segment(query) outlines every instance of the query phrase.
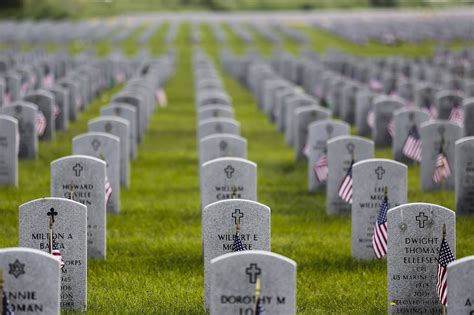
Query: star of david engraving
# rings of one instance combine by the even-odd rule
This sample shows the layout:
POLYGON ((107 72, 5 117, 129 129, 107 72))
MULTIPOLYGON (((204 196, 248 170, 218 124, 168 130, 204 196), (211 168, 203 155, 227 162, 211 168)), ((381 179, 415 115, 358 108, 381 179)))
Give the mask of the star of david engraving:
POLYGON ((22 275, 25 274, 24 268, 26 264, 22 264, 17 258, 14 263, 9 264, 9 274, 13 275, 16 279, 17 278, 22 275))

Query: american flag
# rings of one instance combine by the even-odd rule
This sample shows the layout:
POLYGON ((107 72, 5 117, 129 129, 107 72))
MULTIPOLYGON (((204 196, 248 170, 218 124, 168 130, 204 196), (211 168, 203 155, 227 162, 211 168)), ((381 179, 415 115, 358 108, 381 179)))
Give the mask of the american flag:
POLYGON ((458 106, 454 106, 451 110, 449 118, 449 122, 450 121, 459 125, 463 126, 464 122, 464 114, 462 109, 458 106))
POLYGON ((342 199, 347 203, 352 204, 352 194, 353 186, 352 173, 352 169, 354 162, 354 160, 352 160, 349 168, 340 185, 338 193, 341 199, 342 199))
POLYGON ((16 131, 16 143, 15 141, 16 148, 16 152, 17 156, 19 154, 20 146, 20 136, 19 129, 17 126, 16 131))
POLYGON ((44 114, 40 111, 38 111, 36 117, 36 130, 39 137, 43 136, 46 130, 47 124, 46 118, 45 118, 44 114))
POLYGON ((439 251, 438 267, 437 274, 437 283, 436 290, 441 304, 446 305, 447 303, 447 265, 455 260, 454 256, 447 242, 445 232, 445 225, 443 231, 443 237, 439 251))
POLYGON ((381 81, 376 79, 371 79, 369 83, 369 87, 372 91, 376 91, 378 92, 383 90, 383 85, 381 81))
POLYGON ((20 91, 21 95, 24 96, 27 94, 29 86, 28 82, 24 82, 21 84, 20 91))
POLYGON ((373 110, 370 110, 368 113, 366 123, 367 121, 367 125, 372 129, 374 128, 375 124, 375 114, 373 110))
POLYGON ((256 302, 255 310, 254 314, 257 315, 266 315, 266 312, 264 307, 263 304, 261 296, 261 286, 260 277, 258 277, 256 282, 256 286, 255 290, 256 302))
POLYGON ((54 82, 54 77, 51 72, 47 74, 46 74, 43 79, 42 83, 42 87, 47 88, 51 88, 53 86, 54 82))
POLYGON ((322 90, 320 86, 319 85, 315 87, 314 90, 314 95, 318 97, 321 97, 322 95, 322 90))
POLYGON ((433 182, 437 184, 439 184, 445 181, 451 174, 449 163, 447 158, 445 154, 441 150, 437 157, 436 161, 435 168, 433 175, 433 182))
POLYGON ((53 257, 57 260, 59 264, 59 268, 62 269, 63 269, 65 264, 60 251, 58 248, 57 243, 54 239, 53 242, 53 248, 52 253, 51 253, 53 257))
POLYGON ((2 301, 2 315, 14 315, 13 307, 10 303, 4 290, 2 290, 2 296, 3 294, 2 301))
POLYGON ((422 143, 421 142, 420 136, 417 129, 416 125, 413 125, 410 130, 406 139, 404 145, 402 149, 402 153, 407 157, 415 161, 420 162, 421 160, 422 149, 421 148, 422 143))
POLYGON ((433 106, 427 106, 422 110, 425 112, 429 115, 430 120, 433 120, 437 118, 438 114, 437 109, 433 106))
POLYGON ((115 82, 119 83, 124 82, 126 78, 125 79, 125 74, 121 72, 119 72, 115 75, 114 80, 115 78, 115 82))
POLYGON ((77 97, 76 95, 75 102, 76 109, 79 109, 80 108, 82 103, 80 95, 78 95, 77 97))
POLYGON ((53 115, 54 119, 55 119, 60 115, 61 111, 58 105, 57 104, 53 104, 53 115))
POLYGON ((391 120, 387 125, 387 131, 391 137, 392 139, 395 135, 395 124, 393 120, 391 120))
POLYGON ((167 103, 167 99, 166 94, 164 90, 165 89, 160 88, 156 90, 155 95, 156 99, 160 106, 161 107, 166 107, 167 103))
POLYGON ((262 300, 259 295, 259 297, 257 299, 255 314, 258 315, 266 315, 266 312, 262 302, 262 300))
POLYGON ((240 225, 238 224, 236 228, 236 232, 237 233, 233 234, 233 237, 232 252, 244 251, 245 249, 240 237, 240 225))
POLYGON ((380 207, 378 216, 375 225, 372 238, 372 246, 375 254, 378 259, 380 259, 387 255, 387 211, 389 210, 390 206, 388 202, 388 198, 386 195, 380 207))
POLYGON ((328 164, 327 153, 322 153, 316 162, 313 169, 317 179, 320 182, 324 182, 327 180, 328 174, 328 164))
POLYGON ((12 100, 11 94, 7 92, 5 92, 3 98, 3 102, 4 106, 7 106, 11 104, 12 100))
POLYGON ((59 250, 55 249, 56 250, 53 250, 52 254, 54 257, 54 258, 58 260, 60 269, 63 269, 64 268, 64 264, 65 264, 61 254, 59 250))
POLYGON ((106 177, 105 182, 105 205, 107 206, 109 200, 112 194, 112 187, 108 179, 108 177, 106 177))

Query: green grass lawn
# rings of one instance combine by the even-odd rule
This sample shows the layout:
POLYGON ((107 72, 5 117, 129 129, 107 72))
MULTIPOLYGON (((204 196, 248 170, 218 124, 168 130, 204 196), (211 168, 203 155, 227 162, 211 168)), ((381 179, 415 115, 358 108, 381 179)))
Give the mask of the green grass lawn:
MULTIPOLYGON (((189 25, 182 25, 175 44, 178 54, 176 74, 167 87, 168 107, 155 111, 144 139, 139 148, 139 156, 132 164, 131 188, 122 192, 122 213, 108 216, 107 230, 108 254, 107 261, 91 261, 88 271, 88 311, 93 314, 115 313, 174 314, 203 314, 203 265, 201 253, 201 226, 200 217, 194 98, 191 56, 193 47, 189 42, 189 25)), ((237 118, 241 123, 242 135, 248 139, 249 159, 258 164, 258 201, 272 208, 272 250, 298 262, 298 314, 326 314, 330 313, 373 314, 386 312, 386 266, 384 262, 361 263, 350 259, 350 216, 331 217, 325 216, 325 196, 308 194, 306 190, 306 163, 294 163, 293 151, 284 144, 284 139, 257 109, 253 97, 232 78, 221 72, 227 92, 232 96, 237 118)), ((53 160, 71 153, 71 140, 73 136, 86 131, 88 120, 98 115, 99 109, 122 87, 118 87, 102 96, 87 109, 67 132, 59 133, 55 142, 40 144, 40 156, 37 161, 20 161, 20 188, 0 188, 0 247, 18 246, 18 206, 27 201, 49 195, 49 163, 53 160)), ((319 51, 331 46, 347 50, 352 53, 381 54, 404 52, 414 55, 428 54, 432 46, 429 42, 420 47, 407 46, 386 48, 373 43, 366 48, 359 48, 324 33, 304 30, 311 34, 314 48, 319 51)), ((419 189, 419 167, 409 167, 409 202, 417 201, 437 203, 452 209, 454 205, 454 194, 450 192, 422 194, 419 189)), ((461 217, 457 221, 457 240, 458 258, 474 253, 473 218, 461 217)), ((203 47, 215 57, 217 67, 219 47, 207 26, 202 26, 203 47)), ((152 52, 158 54, 166 50, 162 40, 168 26, 164 26, 151 39, 152 52)), ((230 46, 240 53, 245 51, 242 43, 230 33, 230 46)), ((123 44, 128 53, 136 52, 134 40, 130 39, 123 44)), ((267 53, 271 51, 269 44, 259 41, 258 48, 267 53)), ((376 157, 390 157, 389 150, 377 150, 376 157)), ((284 46, 296 52, 295 45, 287 41, 284 46)), ((110 49, 105 42, 100 47, 103 54, 110 49)))

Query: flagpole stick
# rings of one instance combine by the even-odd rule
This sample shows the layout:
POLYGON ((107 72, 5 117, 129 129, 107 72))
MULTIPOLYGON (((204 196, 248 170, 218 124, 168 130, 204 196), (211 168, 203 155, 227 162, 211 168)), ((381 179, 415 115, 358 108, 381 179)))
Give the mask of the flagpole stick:
POLYGON ((74 200, 74 185, 72 180, 71 179, 70 189, 69 193, 70 193, 69 199, 72 200, 74 200))
POLYGON ((255 290, 255 304, 256 302, 255 309, 256 313, 257 311, 257 309, 260 297, 260 289, 261 291, 260 284, 260 278, 261 277, 257 276, 255 290))
POLYGON ((446 307, 444 304, 442 307, 442 314, 445 315, 446 315, 446 307))
POLYGON ((52 217, 51 215, 49 222, 49 230, 50 228, 49 232, 50 248, 50 254, 52 254, 53 248, 53 228, 52 217))

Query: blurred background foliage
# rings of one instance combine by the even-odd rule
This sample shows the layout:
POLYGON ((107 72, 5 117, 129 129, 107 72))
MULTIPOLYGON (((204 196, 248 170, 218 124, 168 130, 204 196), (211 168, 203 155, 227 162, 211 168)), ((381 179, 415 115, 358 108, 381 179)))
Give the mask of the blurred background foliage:
POLYGON ((21 18, 44 19, 55 19, 109 16, 127 13, 159 11, 186 11, 201 10, 222 11, 245 10, 306 10, 339 9, 368 8, 372 7, 381 8, 411 7, 436 8, 447 6, 472 6, 474 2, 463 0, 132 0, 13 0, 0 0, 0 18, 21 18))

